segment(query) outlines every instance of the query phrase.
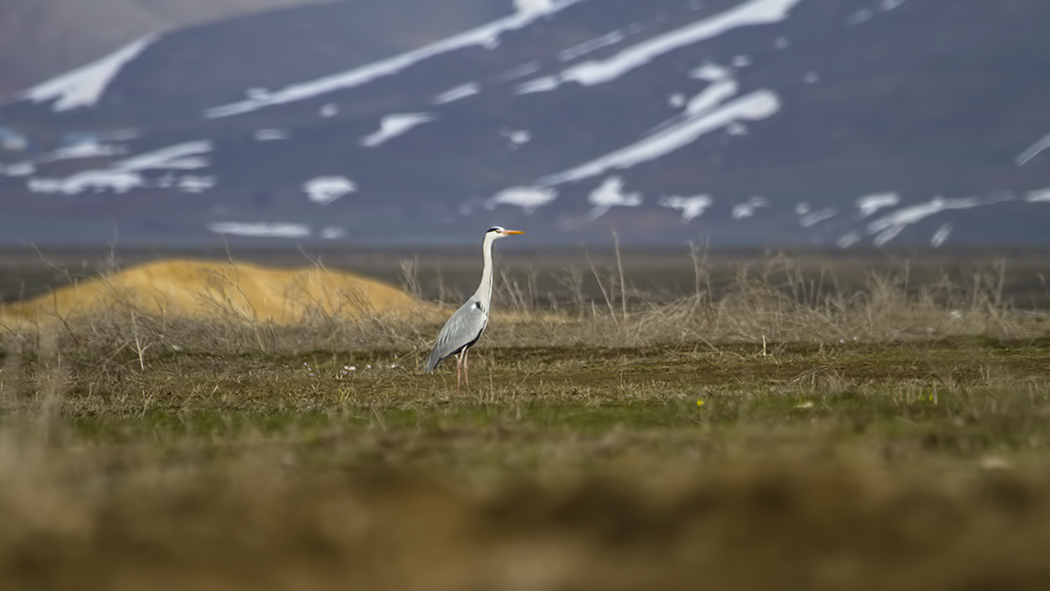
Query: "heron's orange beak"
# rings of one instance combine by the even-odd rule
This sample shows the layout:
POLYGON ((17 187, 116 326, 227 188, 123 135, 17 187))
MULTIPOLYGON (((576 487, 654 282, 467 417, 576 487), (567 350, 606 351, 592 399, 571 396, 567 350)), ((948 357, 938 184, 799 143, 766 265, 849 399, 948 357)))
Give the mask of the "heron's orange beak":
POLYGON ((526 232, 514 230, 504 230, 503 233, 507 235, 516 235, 523 234, 526 232))

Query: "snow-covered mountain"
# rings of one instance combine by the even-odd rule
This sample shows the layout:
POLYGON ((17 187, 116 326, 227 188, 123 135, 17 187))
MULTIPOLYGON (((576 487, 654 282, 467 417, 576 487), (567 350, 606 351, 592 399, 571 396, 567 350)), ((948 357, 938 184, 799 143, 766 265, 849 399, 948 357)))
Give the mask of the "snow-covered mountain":
POLYGON ((182 27, 285 6, 299 5, 316 0, 0 0, 0 98, 27 86, 66 70, 84 64, 85 56, 100 57, 113 48, 148 34, 175 30, 182 27))
POLYGON ((496 222, 554 241, 606 240, 613 226, 625 241, 657 243, 699 238, 732 245, 1047 244, 1050 240, 1050 50, 1050 3, 1037 0, 702 0, 521 0, 502 17, 403 51, 384 50, 382 40, 428 23, 427 13, 377 20, 370 37, 344 35, 360 3, 334 3, 214 24, 141 40, 105 58, 28 90, 0 109, 0 230, 6 240, 104 241, 188 242, 236 237, 368 243, 475 241, 480 228, 496 222))

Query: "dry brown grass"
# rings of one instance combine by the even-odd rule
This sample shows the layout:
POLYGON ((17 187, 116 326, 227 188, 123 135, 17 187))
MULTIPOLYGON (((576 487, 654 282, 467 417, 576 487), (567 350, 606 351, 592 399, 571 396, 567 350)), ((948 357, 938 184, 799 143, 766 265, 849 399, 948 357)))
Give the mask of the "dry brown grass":
POLYGON ((224 319, 228 321, 285 325, 300 322, 312 315, 355 317, 366 315, 428 315, 433 308, 392 286, 350 273, 333 271, 319 266, 292 270, 269 268, 249 263, 215 262, 196 260, 170 260, 141 265, 128 270, 116 270, 96 278, 63 287, 28 301, 7 305, 0 309, 0 320, 9 325, 28 326, 52 322, 66 322, 102 314, 145 315, 166 318, 224 319))
MULTIPOLYGON (((931 282, 915 284, 905 264, 895 271, 868 271, 863 282, 847 289, 823 270, 816 276, 796 260, 778 255, 736 265, 733 277, 714 289, 708 264, 695 253, 694 294, 674 299, 631 287, 620 266, 554 271, 553 276, 571 293, 565 300, 540 307, 535 269, 519 279, 504 273, 498 285, 491 337, 502 346, 572 345, 629 346, 697 342, 888 341, 980 334, 995 338, 1029 338, 1046 333, 1047 312, 1017 308, 1003 294, 1005 264, 996 264, 974 273, 969 283, 951 282, 945 275, 931 282), (595 288, 592 296, 585 286, 587 278, 595 288)), ((95 280, 69 285, 25 303, 4 304, 0 320, 13 340, 35 339, 42 329, 60 325, 61 338, 89 346, 234 352, 257 351, 293 353, 315 349, 423 348, 461 296, 444 297, 444 308, 414 298, 420 291, 417 262, 406 261, 402 268, 405 291, 357 276, 316 266, 295 270, 266 269, 252 264, 173 261, 145 265, 126 270, 114 269, 95 280)))

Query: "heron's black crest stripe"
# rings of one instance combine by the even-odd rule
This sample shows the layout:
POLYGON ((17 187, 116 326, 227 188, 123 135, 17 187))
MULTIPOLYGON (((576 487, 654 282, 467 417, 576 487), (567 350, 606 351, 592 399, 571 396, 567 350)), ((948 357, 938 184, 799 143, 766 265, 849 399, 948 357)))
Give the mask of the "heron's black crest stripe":
POLYGON ((486 233, 497 232, 502 232, 502 228, 494 226, 494 227, 489 228, 486 233))

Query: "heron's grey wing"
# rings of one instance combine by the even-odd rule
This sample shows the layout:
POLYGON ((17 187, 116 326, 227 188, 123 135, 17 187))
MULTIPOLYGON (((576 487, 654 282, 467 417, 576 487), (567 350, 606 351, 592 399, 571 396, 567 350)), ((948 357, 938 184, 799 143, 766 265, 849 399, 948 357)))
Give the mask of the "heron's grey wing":
POLYGON ((424 371, 429 373, 444 359, 458 352, 465 347, 473 344, 482 334, 487 324, 488 315, 476 298, 472 297, 457 310, 449 319, 439 333, 434 347, 424 367, 424 371))

